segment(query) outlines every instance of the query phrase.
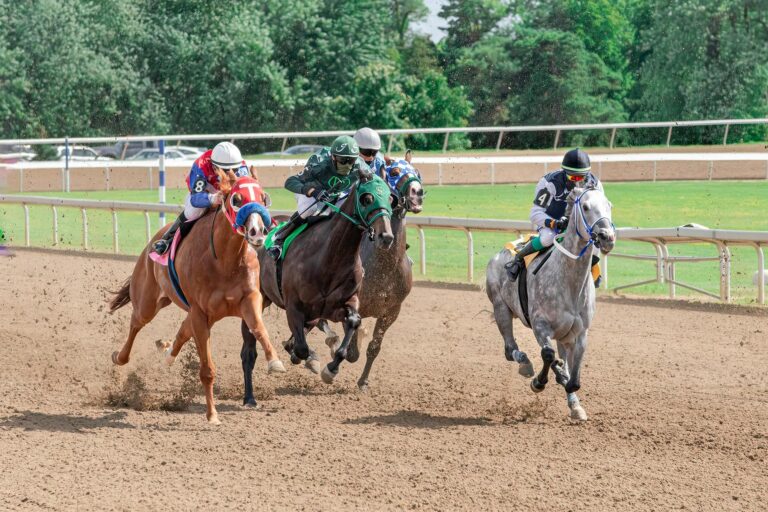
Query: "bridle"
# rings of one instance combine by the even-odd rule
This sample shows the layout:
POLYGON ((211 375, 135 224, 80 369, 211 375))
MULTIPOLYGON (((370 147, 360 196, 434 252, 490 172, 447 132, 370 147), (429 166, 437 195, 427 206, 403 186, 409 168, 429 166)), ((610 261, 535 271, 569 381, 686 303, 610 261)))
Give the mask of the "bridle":
POLYGON ((574 202, 573 207, 574 209, 578 208, 580 215, 576 215, 581 222, 577 222, 576 227, 576 232, 581 240, 587 240, 587 243, 578 255, 575 255, 566 249, 555 239, 553 242, 556 248, 568 257, 572 259, 576 260, 583 256, 591 246, 600 247, 600 242, 598 237, 594 230, 595 226, 600 222, 604 220, 608 221, 614 229, 616 228, 609 217, 605 216, 600 217, 590 225, 583 210, 582 199, 587 193, 598 189, 591 187, 585 189, 574 202), (585 232, 584 236, 579 228, 580 224, 585 232))

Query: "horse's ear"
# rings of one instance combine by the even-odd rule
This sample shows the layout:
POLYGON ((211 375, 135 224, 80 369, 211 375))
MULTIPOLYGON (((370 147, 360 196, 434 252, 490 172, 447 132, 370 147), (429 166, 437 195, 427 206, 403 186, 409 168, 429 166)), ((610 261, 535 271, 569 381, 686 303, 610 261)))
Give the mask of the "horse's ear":
POLYGON ((258 183, 259 181, 258 173, 256 167, 252 164, 251 166, 250 164, 249 170, 251 177, 255 179, 258 183))
POLYGON ((405 153, 404 159, 410 164, 412 159, 412 151, 411 149, 407 149, 405 153))
POLYGON ((371 181, 373 178, 373 174, 368 170, 361 170, 360 173, 360 181, 361 183, 365 183, 371 181))

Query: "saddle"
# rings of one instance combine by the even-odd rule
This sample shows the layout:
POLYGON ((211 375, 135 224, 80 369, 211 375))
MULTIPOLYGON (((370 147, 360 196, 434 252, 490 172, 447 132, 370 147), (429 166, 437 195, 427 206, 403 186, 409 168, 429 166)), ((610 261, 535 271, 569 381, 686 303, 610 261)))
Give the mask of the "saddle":
MULTIPOLYGON (((529 314, 527 280, 528 268, 539 255, 543 255, 542 261, 534 271, 533 269, 533 274, 535 275, 551 254, 551 246, 524 257, 524 266, 520 271, 517 278, 518 288, 518 295, 525 322, 529 328, 531 325, 529 314)), ((528 234, 514 241, 505 243, 505 248, 514 256, 534 235, 528 234)))
POLYGON ((152 250, 149 254, 149 258, 157 264, 168 267, 169 278, 176 293, 182 303, 189 307, 189 304, 181 288, 175 265, 175 260, 177 251, 182 241, 191 230, 192 226, 197 222, 198 218, 186 222, 181 225, 174 235, 170 248, 163 255, 159 255, 152 250))

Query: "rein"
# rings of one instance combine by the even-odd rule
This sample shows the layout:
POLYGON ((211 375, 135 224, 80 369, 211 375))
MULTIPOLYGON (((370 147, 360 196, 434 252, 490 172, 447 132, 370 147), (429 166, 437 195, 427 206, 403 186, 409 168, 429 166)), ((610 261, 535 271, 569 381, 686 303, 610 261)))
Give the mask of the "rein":
POLYGON ((210 244, 213 256, 215 260, 218 260, 217 256, 214 243, 214 229, 216 218, 217 215, 220 209, 221 208, 217 208, 215 211, 212 224, 211 223, 210 238, 210 244))
POLYGON ((571 259, 576 260, 582 257, 590 247, 595 244, 596 236, 594 232, 594 228, 598 222, 604 219, 610 221, 609 217, 602 216, 590 225, 587 220, 581 205, 581 199, 589 192, 598 189, 588 188, 575 200, 574 207, 577 207, 581 215, 580 217, 581 223, 586 230, 587 237, 583 236, 579 230, 579 223, 576 224, 576 232, 581 240, 588 240, 588 242, 578 255, 575 255, 569 251, 558 242, 556 238, 552 242, 558 250, 571 259))

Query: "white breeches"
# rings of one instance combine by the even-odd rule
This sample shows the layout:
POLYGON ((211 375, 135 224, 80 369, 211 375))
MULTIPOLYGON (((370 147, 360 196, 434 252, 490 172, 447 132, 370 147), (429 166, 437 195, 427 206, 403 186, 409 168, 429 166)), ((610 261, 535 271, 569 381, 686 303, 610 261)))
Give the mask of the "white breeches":
POLYGON ((191 201, 190 195, 187 195, 184 205, 184 214, 187 220, 193 220, 198 218, 202 216, 207 210, 207 208, 199 208, 192 206, 191 201))

